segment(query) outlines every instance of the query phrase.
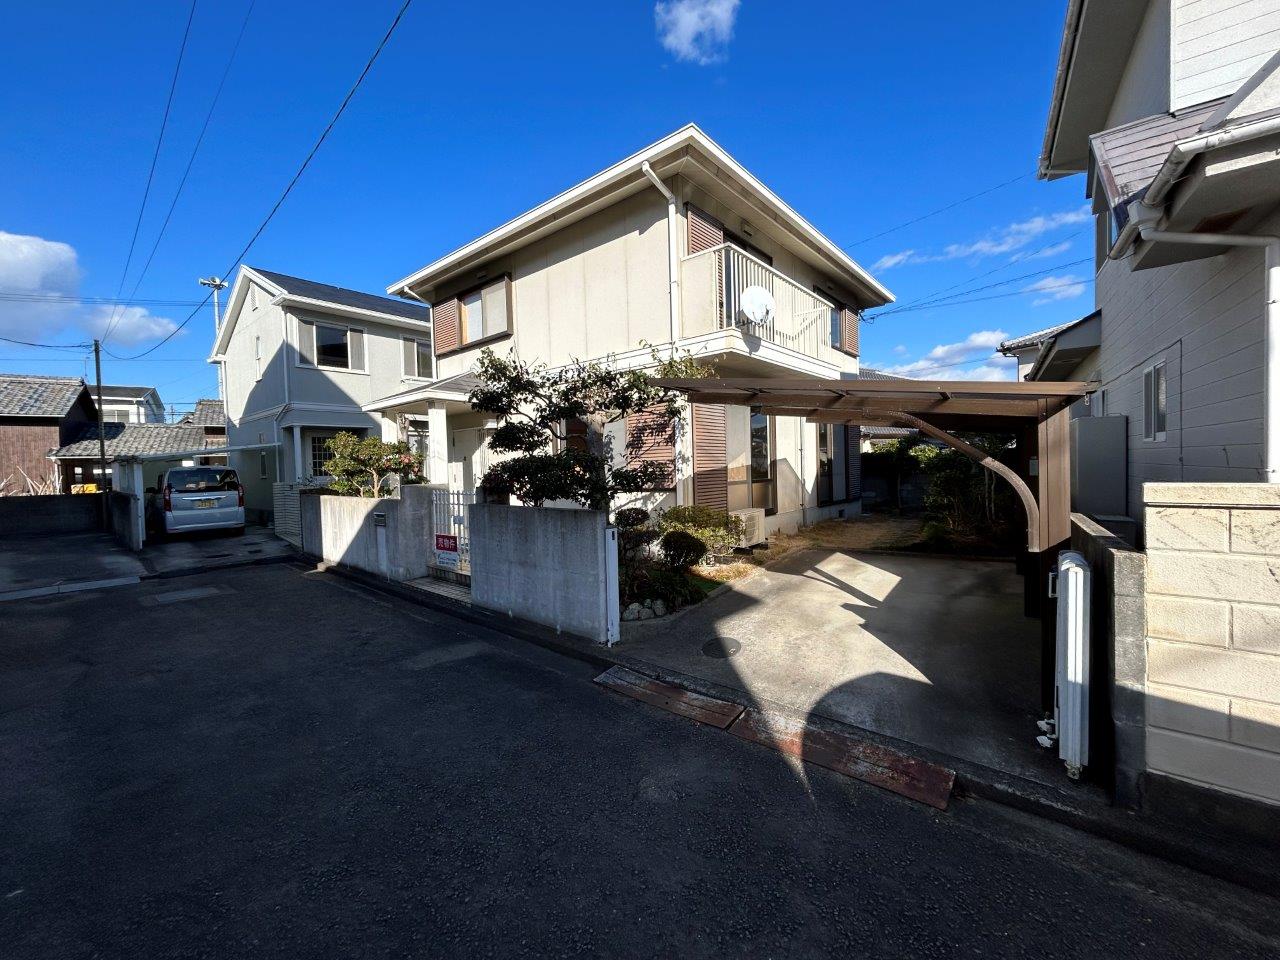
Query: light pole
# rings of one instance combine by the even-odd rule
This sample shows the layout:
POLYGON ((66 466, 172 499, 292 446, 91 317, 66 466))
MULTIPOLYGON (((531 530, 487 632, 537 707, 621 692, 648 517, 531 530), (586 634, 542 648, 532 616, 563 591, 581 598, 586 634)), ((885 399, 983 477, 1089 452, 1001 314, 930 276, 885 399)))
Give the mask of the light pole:
MULTIPOLYGON (((197 279, 200 285, 211 288, 212 292, 215 327, 215 341, 220 331, 219 298, 219 292, 228 286, 228 282, 216 276, 197 279)), ((218 376, 218 399, 225 401, 224 376, 223 363, 217 362, 218 376)))

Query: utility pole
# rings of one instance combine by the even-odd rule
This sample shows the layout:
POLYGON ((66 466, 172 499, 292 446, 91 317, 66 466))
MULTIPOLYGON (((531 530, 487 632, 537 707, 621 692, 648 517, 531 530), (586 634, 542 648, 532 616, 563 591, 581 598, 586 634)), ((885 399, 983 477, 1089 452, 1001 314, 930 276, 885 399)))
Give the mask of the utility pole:
MULTIPOLYGON (((216 276, 197 279, 200 285, 211 288, 212 292, 215 327, 215 342, 220 331, 221 322, 219 310, 219 292, 229 286, 226 280, 216 276)), ((224 364, 218 361, 217 365, 218 387, 218 400, 225 400, 224 393, 224 364)))
POLYGON ((100 341, 96 338, 93 342, 95 367, 97 420, 98 432, 99 460, 99 480, 104 528, 106 527, 108 514, 106 488, 106 468, 105 445, 102 398, 101 356, 100 341))

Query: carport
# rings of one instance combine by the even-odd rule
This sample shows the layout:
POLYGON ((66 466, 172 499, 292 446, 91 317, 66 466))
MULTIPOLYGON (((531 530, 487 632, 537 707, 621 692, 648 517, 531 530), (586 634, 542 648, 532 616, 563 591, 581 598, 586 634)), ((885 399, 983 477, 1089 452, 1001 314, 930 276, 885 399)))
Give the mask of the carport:
POLYGON ((147 492, 146 477, 173 467, 194 465, 201 458, 277 448, 277 443, 259 444, 203 448, 147 454, 118 455, 112 459, 114 483, 112 491, 108 495, 112 529, 117 539, 133 550, 141 550, 146 541, 146 502, 147 492))
MULTIPOLYGON (((867 426, 911 427, 959 451, 1012 485, 1026 516, 1026 548, 1018 562, 1023 576, 1021 608, 1025 615, 1039 618, 1040 708, 1052 708, 1055 631, 1055 603, 1048 595, 1048 574, 1070 537, 1069 404, 1089 394, 1092 385, 1076 382, 997 383, 954 381, 889 381, 709 378, 660 380, 661 385, 684 393, 693 404, 746 405, 773 416, 801 417, 811 422, 867 426), (1013 466, 998 462, 954 435, 965 431, 1005 433, 1016 438, 1013 466)), ((847 570, 796 569, 791 575, 847 582, 855 594, 880 576, 900 583, 899 592, 921 589, 927 579, 932 604, 946 610, 945 583, 954 583, 955 600, 962 600, 972 577, 948 579, 947 560, 933 573, 922 573, 920 560, 900 570, 878 572, 853 565, 847 570)), ((985 606, 955 604, 955 616, 1015 617, 1017 610, 993 602, 985 606)), ((895 605, 903 616, 911 616, 912 606, 897 595, 890 604, 881 596, 868 598, 877 611, 882 636, 888 636, 886 620, 895 605)), ((1008 596, 996 573, 989 573, 983 593, 1008 596)), ((964 633, 977 638, 984 633, 982 623, 964 623, 964 633)), ((927 629, 945 630, 946 617, 937 617, 927 629)), ((1018 643, 1006 644, 999 656, 1016 653, 1018 643)), ((789 605, 775 602, 774 608, 784 617, 789 605)), ((846 615, 831 607, 832 618, 846 615)), ((1029 633, 1032 654, 1036 630, 1029 633)), ((770 590, 760 587, 762 601, 770 590)), ((804 620, 804 610, 792 612, 804 620)), ((1027 729, 1028 744, 1035 730, 1027 729)))

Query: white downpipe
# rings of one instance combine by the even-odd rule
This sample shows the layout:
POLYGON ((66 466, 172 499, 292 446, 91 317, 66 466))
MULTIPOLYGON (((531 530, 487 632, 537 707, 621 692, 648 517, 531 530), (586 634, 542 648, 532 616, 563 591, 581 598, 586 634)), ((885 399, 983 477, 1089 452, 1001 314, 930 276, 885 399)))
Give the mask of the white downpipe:
POLYGON ((1264 476, 1267 483, 1280 483, 1280 236, 1191 233, 1164 231, 1141 225, 1139 231, 1144 241, 1182 244, 1265 248, 1264 299, 1264 344, 1265 366, 1264 424, 1264 476))
POLYGON ((641 168, 647 178, 662 194, 668 203, 668 230, 670 321, 670 346, 671 356, 675 357, 676 345, 680 331, 680 311, 678 229, 679 219, 677 198, 655 173, 648 161, 644 161, 641 168))

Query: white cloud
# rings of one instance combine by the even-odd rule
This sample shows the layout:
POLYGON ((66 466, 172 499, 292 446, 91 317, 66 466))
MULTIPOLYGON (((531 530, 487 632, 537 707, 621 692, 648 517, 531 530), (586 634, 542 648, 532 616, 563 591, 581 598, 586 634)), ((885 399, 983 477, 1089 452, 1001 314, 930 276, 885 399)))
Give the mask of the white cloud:
POLYGON ((663 47, 680 60, 706 65, 725 59, 741 0, 659 0, 654 7, 655 20, 659 39, 663 47))
POLYGON ((875 367, 885 372, 906 377, 965 380, 1010 380, 1016 368, 1016 361, 994 352, 999 343, 1008 338, 1008 334, 1001 330, 985 330, 972 333, 961 341, 937 345, 917 360, 901 364, 875 367), (967 366, 972 363, 979 366, 967 366))
MULTIPOLYGON (((881 270, 903 265, 988 257, 1009 254, 1017 254, 1028 246, 1037 238, 1058 229, 1087 221, 1091 215, 1089 206, 1085 205, 1075 209, 1047 215, 1040 215, 1005 225, 978 239, 965 243, 949 244, 938 253, 919 253, 912 249, 882 256, 871 268, 881 270)), ((1023 254, 1022 258, 1048 256, 1067 249, 1069 240, 1030 254, 1023 254)))
POLYGON ((1036 251, 1028 253, 1019 253, 1014 255, 1011 259, 1012 262, 1034 259, 1039 259, 1056 256, 1070 249, 1073 241, 1067 240, 1040 249, 1036 251))
POLYGON ((912 261, 915 255, 915 250, 911 249, 885 255, 880 258, 870 268, 874 271, 886 270, 912 261))
POLYGON ((110 340, 128 347, 166 336, 177 329, 177 324, 170 319, 153 315, 143 306, 127 306, 116 309, 108 305, 98 305, 89 313, 84 323, 85 329, 100 338, 110 324, 110 340))
MULTIPOLYGON (((37 237, 0 231, 0 291, 46 297, 73 297, 77 294, 81 272, 75 250, 67 244, 37 237)), ((60 331, 70 323, 77 309, 74 304, 56 301, 42 302, 0 301, 0 334, 35 340, 60 331)))
POLYGON ((1077 298, 1086 291, 1086 281, 1079 277, 1069 274, 1061 276, 1046 276, 1024 288, 1022 292, 1033 293, 1042 293, 1046 295, 1033 301, 1033 306, 1045 305, 1052 302, 1077 298))
POLYGON ((906 356, 909 352, 908 348, 903 344, 898 344, 893 349, 893 353, 898 356, 906 356))

